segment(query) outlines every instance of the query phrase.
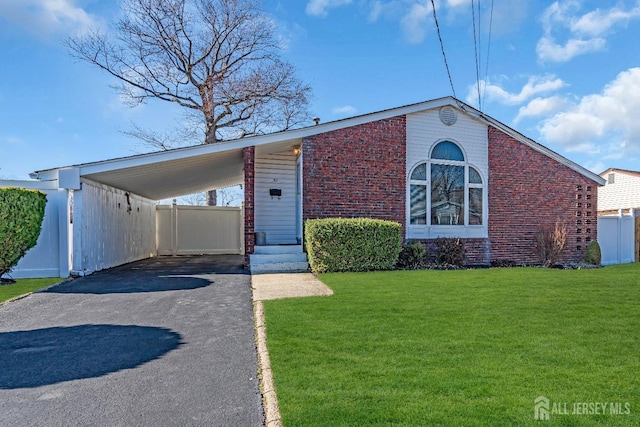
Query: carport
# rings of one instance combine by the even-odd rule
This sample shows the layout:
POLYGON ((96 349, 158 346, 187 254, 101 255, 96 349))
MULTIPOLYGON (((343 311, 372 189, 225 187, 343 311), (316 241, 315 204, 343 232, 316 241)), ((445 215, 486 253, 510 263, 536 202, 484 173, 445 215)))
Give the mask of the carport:
MULTIPOLYGON (((41 236, 36 247, 29 251, 11 274, 15 277, 66 277, 70 274, 82 276, 107 268, 158 255, 158 223, 172 219, 167 212, 157 217, 157 202, 184 195, 241 184, 245 184, 245 202, 243 208, 227 208, 237 210, 238 214, 232 223, 227 220, 221 228, 231 229, 238 237, 232 246, 224 245, 212 251, 204 252, 196 250, 180 252, 164 249, 161 254, 233 253, 245 254, 245 233, 253 234, 253 162, 256 156, 271 156, 278 153, 294 153, 294 147, 300 147, 302 137, 317 130, 309 128, 211 144, 195 146, 102 161, 36 171, 30 175, 35 181, 0 181, 0 185, 38 189, 49 195, 41 236), (251 216, 249 226, 245 229, 246 220, 245 211, 251 216), (250 170, 250 176, 245 177, 245 170, 250 170)), ((295 213, 292 208, 291 219, 279 214, 280 219, 295 223, 295 213)))
MULTIPOLYGON (((60 277, 70 274, 83 276, 92 272, 157 255, 157 201, 186 194, 243 183, 243 145, 236 142, 217 144, 213 146, 200 146, 65 167, 35 172, 30 176, 41 181, 57 182, 57 191, 66 193, 66 197, 57 197, 58 202, 67 206, 57 206, 60 238, 68 243, 60 245, 60 277), (66 256, 61 252, 67 247, 66 256), (64 271, 65 261, 69 267, 64 271)), ((241 244, 238 238, 235 253, 241 253, 241 244)), ((241 222, 239 218, 235 225, 239 228, 241 222)))

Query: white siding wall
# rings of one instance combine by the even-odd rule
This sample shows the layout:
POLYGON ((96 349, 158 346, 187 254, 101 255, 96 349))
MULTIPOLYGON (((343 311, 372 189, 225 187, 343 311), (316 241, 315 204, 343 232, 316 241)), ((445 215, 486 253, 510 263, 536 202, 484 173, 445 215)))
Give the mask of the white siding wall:
POLYGON ((607 183, 603 186, 598 188, 598 210, 603 211, 636 208, 640 208, 640 176, 629 175, 619 171, 613 171, 601 176, 607 181, 609 173, 614 173, 614 184, 607 183))
MULTIPOLYGON (((463 237, 487 237, 488 199, 488 133, 487 126, 471 118, 457 109, 457 120, 455 124, 448 126, 442 123, 439 117, 439 108, 428 111, 407 115, 407 174, 411 173, 414 166, 428 159, 430 151, 437 142, 447 140, 457 143, 462 149, 468 163, 481 173, 484 185, 483 197, 484 215, 485 220, 483 226, 464 227, 460 226, 440 226, 436 227, 416 226, 407 225, 407 238, 431 238, 440 236, 463 237)), ((409 217, 409 207, 407 202, 407 224, 409 217)))
POLYGON ((73 273, 85 274, 156 255, 156 207, 154 202, 133 194, 129 196, 131 208, 129 212, 127 198, 124 191, 82 179, 82 190, 74 192, 74 230, 73 273))
POLYGON ((29 188, 43 192, 47 195, 47 202, 40 235, 36 245, 28 251, 11 272, 11 277, 18 278, 61 277, 67 277, 69 273, 68 217, 68 192, 64 189, 57 189, 55 183, 48 183, 24 181, 0 181, 0 187, 6 187, 29 188))
POLYGON ((287 244, 296 243, 297 234, 296 229, 296 156, 292 151, 274 154, 256 156, 255 163, 254 214, 255 232, 266 232, 267 244, 287 244), (282 197, 271 197, 268 189, 282 189, 282 197))

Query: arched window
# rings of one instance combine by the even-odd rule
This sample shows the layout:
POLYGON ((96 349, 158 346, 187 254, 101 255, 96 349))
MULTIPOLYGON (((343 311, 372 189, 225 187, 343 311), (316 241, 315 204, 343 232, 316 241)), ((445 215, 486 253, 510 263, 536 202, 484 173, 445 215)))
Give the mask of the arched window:
POLYGON ((480 172, 468 163, 461 148, 456 144, 450 141, 442 141, 434 147, 428 160, 415 166, 409 175, 410 211, 410 225, 452 226, 469 225, 483 225, 483 181, 480 172))

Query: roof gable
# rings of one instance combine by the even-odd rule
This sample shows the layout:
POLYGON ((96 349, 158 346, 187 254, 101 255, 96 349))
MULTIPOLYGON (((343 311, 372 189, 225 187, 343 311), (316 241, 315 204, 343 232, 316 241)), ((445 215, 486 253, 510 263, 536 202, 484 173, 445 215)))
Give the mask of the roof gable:
POLYGON ((436 99, 315 125, 309 127, 221 142, 215 144, 201 145, 164 151, 38 171, 31 174, 32 178, 43 180, 57 180, 61 170, 75 169, 74 174, 141 195, 156 200, 237 183, 242 179, 243 168, 242 149, 246 147, 255 146, 257 153, 271 152, 288 149, 300 144, 303 138, 324 133, 398 116, 450 106, 455 108, 472 119, 497 128, 519 141, 548 156, 599 184, 604 185, 604 179, 483 113, 453 97, 444 97, 436 99))

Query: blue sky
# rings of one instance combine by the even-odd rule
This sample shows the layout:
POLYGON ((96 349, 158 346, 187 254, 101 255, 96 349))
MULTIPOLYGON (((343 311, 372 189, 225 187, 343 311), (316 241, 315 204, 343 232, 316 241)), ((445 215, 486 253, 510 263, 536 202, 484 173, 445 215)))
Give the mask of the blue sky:
MULTIPOLYGON (((283 55, 297 67, 299 77, 313 87, 312 112, 324 122, 455 94, 460 99, 478 108, 477 79, 479 75, 481 109, 489 115, 593 171, 598 173, 610 167, 640 170, 640 0, 601 1, 475 0, 475 47, 471 0, 435 0, 439 25, 453 84, 453 92, 444 65, 430 0, 265 0, 262 7, 276 23, 284 48, 283 55), (476 71, 476 49, 479 67, 476 71)), ((0 179, 27 179, 31 171, 125 156, 146 151, 141 144, 119 133, 134 124, 162 130, 181 118, 180 109, 159 101, 129 109, 110 86, 115 83, 104 72, 71 58, 61 43, 65 38, 96 26, 106 26, 118 16, 118 1, 90 0, 1 0, 0 13, 0 179)))

